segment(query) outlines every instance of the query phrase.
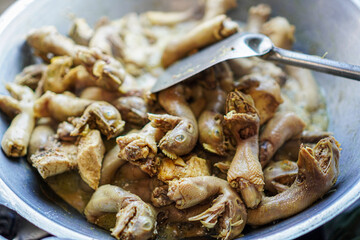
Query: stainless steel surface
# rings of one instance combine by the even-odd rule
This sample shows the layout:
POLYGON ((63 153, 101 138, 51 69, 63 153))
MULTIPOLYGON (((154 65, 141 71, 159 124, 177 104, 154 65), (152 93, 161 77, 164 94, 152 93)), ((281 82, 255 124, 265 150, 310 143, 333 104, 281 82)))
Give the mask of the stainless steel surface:
POLYGON ((168 67, 165 72, 161 75, 151 91, 155 93, 174 85, 218 63, 230 59, 265 55, 270 52, 273 46, 271 40, 267 37, 261 34, 245 33, 236 33, 231 36, 219 42, 201 50, 199 52, 181 60, 168 67))
POLYGON ((318 57, 274 47, 270 39, 266 36, 262 34, 244 33, 237 33, 217 43, 203 49, 197 53, 178 61, 169 67, 160 77, 152 89, 153 94, 181 82, 198 73, 220 62, 231 59, 258 56, 264 56, 266 53, 265 59, 275 61, 284 64, 292 65, 339 76, 353 79, 360 80, 360 66, 353 65, 345 63, 318 57))
MULTIPOLYGON (((315 204, 304 211, 290 218, 269 226, 247 231, 242 239, 287 239, 294 238, 310 231, 333 218, 357 200, 360 196, 359 154, 360 138, 360 112, 358 108, 360 104, 360 86, 358 82, 345 79, 340 80, 336 77, 316 72, 315 76, 325 95, 330 119, 329 131, 334 132, 335 136, 342 144, 343 149, 340 161, 341 174, 335 186, 336 191, 330 192, 315 204)), ((148 9, 183 9, 190 4, 193 0, 178 0, 174 1, 162 0, 109 0, 105 1, 97 0, 64 0, 60 1, 46 0, 19 0, 10 10, 5 13, 0 20, 0 81, 13 81, 15 74, 21 71, 23 67, 33 62, 30 50, 24 43, 25 34, 32 28, 50 24, 55 25, 62 33, 66 33, 70 26, 69 13, 86 18, 92 25, 101 15, 108 15, 112 19, 122 16, 132 10, 142 12, 148 9)), ((296 34, 297 41, 295 47, 298 51, 321 56, 327 51, 329 58, 360 65, 358 38, 360 34, 360 11, 350 0, 339 1, 335 0, 293 0, 289 1, 277 0, 269 0, 265 1, 273 6, 273 14, 285 16, 297 27, 296 34)), ((9 159, 0 151, 0 194, 6 192, 8 205, 17 211, 23 216, 41 228, 59 237, 77 239, 111 239, 110 235, 106 232, 93 225, 86 222, 85 218, 54 195, 42 181, 36 172, 28 164, 25 159, 9 159)), ((245 21, 247 8, 262 1, 255 0, 240 0, 238 9, 230 12, 230 17, 245 21)), ((9 124, 4 115, 0 117, 0 132, 4 133, 9 124)), ((0 92, 6 92, 2 85, 0 92)))
POLYGON ((322 58, 318 56, 314 56, 296 52, 274 47, 269 53, 266 57, 266 59, 278 62, 280 63, 292 65, 305 68, 330 74, 342 77, 344 77, 356 80, 360 80, 360 66, 353 65, 328 59, 322 58))

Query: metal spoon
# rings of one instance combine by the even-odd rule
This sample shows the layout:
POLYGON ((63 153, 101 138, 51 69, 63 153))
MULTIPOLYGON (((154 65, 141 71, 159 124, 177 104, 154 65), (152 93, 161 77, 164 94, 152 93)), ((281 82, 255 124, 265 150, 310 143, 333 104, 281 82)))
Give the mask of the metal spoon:
POLYGON ((262 34, 244 33, 237 33, 223 40, 203 49, 197 53, 183 59, 172 65, 161 75, 152 89, 153 93, 160 91, 176 84, 222 61, 237 58, 260 56, 264 59, 286 64, 302 67, 326 73, 357 80, 360 80, 360 66, 353 65, 322 58, 315 56, 291 51, 275 47, 270 39, 266 36, 262 34))

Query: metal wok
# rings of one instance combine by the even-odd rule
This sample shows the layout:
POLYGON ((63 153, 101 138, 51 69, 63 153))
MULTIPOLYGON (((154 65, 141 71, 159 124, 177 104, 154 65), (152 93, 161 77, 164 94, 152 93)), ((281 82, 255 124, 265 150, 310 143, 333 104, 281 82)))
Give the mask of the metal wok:
MULTIPOLYGON (((360 83, 319 73, 314 74, 325 94, 330 120, 329 131, 333 131, 343 148, 340 164, 341 174, 335 186, 336 190, 329 193, 321 200, 308 209, 290 218, 273 225, 264 227, 249 231, 243 239, 257 238, 282 239, 294 238, 310 231, 333 218, 357 200, 360 196, 360 159, 359 155, 360 137, 360 83)), ((25 35, 30 29, 46 25, 55 25, 61 33, 66 33, 70 26, 70 14, 86 18, 92 25, 100 17, 104 15, 114 18, 120 17, 131 11, 141 12, 152 9, 161 10, 170 10, 183 9, 191 4, 192 0, 105 0, 64 0, 60 1, 46 0, 19 0, 0 18, 0 81, 13 81, 15 75, 25 66, 31 64, 34 60, 31 56, 30 49, 25 43, 25 35)), ((290 1, 276 0, 266 0, 273 8, 273 14, 284 16, 297 26, 296 36, 297 42, 294 48, 304 52, 321 56, 327 51, 329 58, 354 64, 360 65, 360 48, 359 44, 360 26, 360 11, 351 0, 340 1, 332 0, 294 0, 290 1)), ((110 234, 91 224, 82 216, 56 196, 42 181, 38 175, 24 159, 9 159, 0 150, 0 194, 2 203, 15 210, 21 215, 36 225, 54 235, 65 238, 80 239, 111 239, 110 234)), ((256 0, 240 0, 238 9, 230 12, 230 16, 235 19, 244 20, 248 7, 261 2, 256 0)), ((0 132, 2 136, 9 124, 3 114, 0 119, 0 132)), ((1 92, 5 92, 4 86, 1 86, 1 92)))

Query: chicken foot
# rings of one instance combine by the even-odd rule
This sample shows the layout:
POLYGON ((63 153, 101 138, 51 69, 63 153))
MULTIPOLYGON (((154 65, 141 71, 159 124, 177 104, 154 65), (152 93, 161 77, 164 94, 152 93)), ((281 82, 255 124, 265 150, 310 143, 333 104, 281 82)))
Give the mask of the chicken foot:
POLYGON ((213 18, 203 22, 186 34, 175 39, 169 42, 164 51, 162 58, 162 64, 165 68, 194 51, 223 39, 237 32, 238 25, 232 21, 224 15, 220 15, 213 18))
POLYGON ((113 236, 118 239, 138 240, 149 239, 154 235, 156 224, 156 214, 154 209, 149 205, 144 202, 137 196, 118 187, 110 185, 105 185, 98 188, 92 196, 84 211, 87 220, 96 224, 101 216, 107 213, 117 213, 115 226, 111 230, 113 236))
POLYGON ((159 141, 159 146, 163 153, 170 158, 175 159, 179 156, 184 155, 192 151, 196 144, 198 139, 198 125, 195 117, 185 98, 185 90, 183 85, 177 85, 160 92, 158 96, 158 100, 161 106, 171 115, 165 114, 161 115, 149 114, 149 119, 153 127, 162 129, 167 134, 159 141))
POLYGON ((74 136, 80 135, 84 131, 88 131, 88 128, 93 129, 98 129, 104 135, 109 139, 118 136, 123 130, 125 123, 122 119, 120 114, 116 108, 112 105, 106 102, 94 102, 87 107, 83 114, 80 118, 74 118, 72 122, 75 128, 71 135, 74 136))
POLYGON ((7 83, 6 88, 9 92, 11 96, 6 96, 0 95, 0 107, 2 111, 6 113, 9 117, 13 118, 11 123, 9 127, 5 132, 3 136, 1 144, 2 148, 7 156, 12 157, 21 157, 26 155, 28 146, 30 141, 31 134, 35 125, 35 120, 33 108, 35 98, 35 94, 30 88, 26 86, 22 86, 14 83, 7 83))
POLYGON ((271 159, 279 148, 288 140, 298 135, 303 131, 305 127, 305 123, 295 114, 291 112, 279 112, 270 120, 263 131, 260 136, 260 156, 259 156, 262 167, 266 166, 266 165, 271 159))
POLYGON ((225 155, 226 148, 222 122, 223 122, 224 107, 226 99, 226 93, 220 89, 215 89, 217 90, 208 91, 206 95, 207 96, 207 104, 205 110, 201 114, 198 120, 199 130, 199 140, 205 150, 220 155, 225 155))
POLYGON ((258 157, 259 150, 258 141, 258 137, 260 122, 259 116, 254 106, 254 103, 251 97, 238 91, 230 93, 227 98, 226 105, 225 127, 229 130, 236 143, 236 151, 227 174, 227 179, 231 186, 241 193, 242 198, 248 208, 255 208, 260 203, 264 184, 263 172, 258 157))
POLYGON ((140 132, 127 134, 128 135, 118 137, 116 141, 120 148, 120 151, 118 156, 120 160, 125 160, 130 162, 133 164, 140 166, 140 168, 151 176, 157 173, 155 158, 157 151, 157 144, 163 136, 162 130, 158 128, 154 128, 149 122, 140 132))
POLYGON ((298 174, 296 179, 289 189, 272 197, 264 197, 257 209, 249 210, 248 213, 248 224, 253 225, 263 225, 279 219, 287 218, 305 209, 328 192, 335 183, 339 173, 338 163, 340 155, 340 145, 332 136, 319 141, 313 149, 307 147, 301 146, 297 163, 298 167, 298 174))
POLYGON ((217 237, 223 239, 231 239, 239 235, 242 231, 245 225, 247 218, 246 209, 240 198, 225 180, 210 176, 204 176, 200 177, 184 178, 179 180, 171 181, 169 184, 169 190, 168 195, 171 200, 175 201, 177 209, 185 209, 194 206, 214 196, 217 196, 212 202, 212 206, 201 214, 192 217, 187 220, 192 221, 200 221, 204 227, 211 229, 215 228, 218 235, 217 237))

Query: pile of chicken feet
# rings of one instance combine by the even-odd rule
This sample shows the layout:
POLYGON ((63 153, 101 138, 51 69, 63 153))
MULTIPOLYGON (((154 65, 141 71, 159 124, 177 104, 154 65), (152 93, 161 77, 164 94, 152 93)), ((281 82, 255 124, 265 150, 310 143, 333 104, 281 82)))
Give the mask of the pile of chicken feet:
POLYGON ((16 78, 14 83, 7 83, 6 88, 12 96, 0 95, 0 108, 12 121, 2 139, 2 149, 8 157, 21 157, 26 155, 29 162, 56 193, 72 206, 85 215, 87 220, 109 230, 116 239, 175 239, 205 236, 214 236, 221 239, 233 239, 241 234, 246 224, 254 226, 263 225, 294 215, 307 208, 331 189, 340 173, 338 167, 340 144, 326 131, 327 125, 326 105, 309 70, 280 66, 256 58, 238 59, 221 63, 181 83, 156 94, 150 94, 150 89, 163 69, 180 59, 206 46, 225 38, 238 31, 260 32, 269 36, 276 46, 290 49, 294 41, 295 27, 282 17, 270 18, 271 9, 266 3, 249 8, 247 24, 241 27, 225 15, 226 11, 237 6, 235 0, 202 0, 192 9, 179 12, 148 12, 141 14, 130 13, 118 20, 100 19, 93 30, 84 19, 75 19, 68 37, 59 33, 52 25, 31 31, 27 37, 27 42, 42 62, 25 68, 16 78))

